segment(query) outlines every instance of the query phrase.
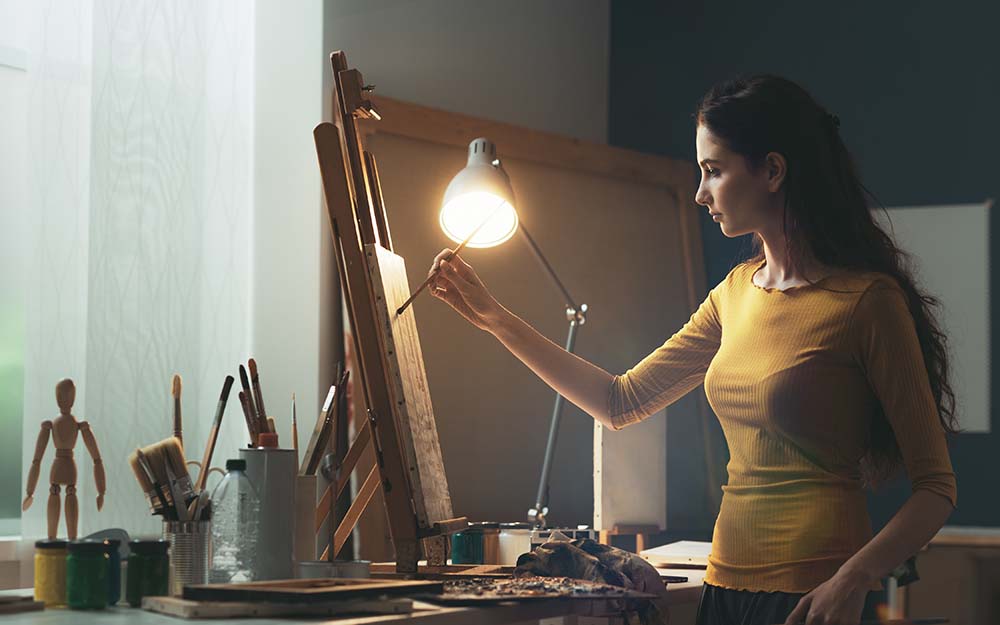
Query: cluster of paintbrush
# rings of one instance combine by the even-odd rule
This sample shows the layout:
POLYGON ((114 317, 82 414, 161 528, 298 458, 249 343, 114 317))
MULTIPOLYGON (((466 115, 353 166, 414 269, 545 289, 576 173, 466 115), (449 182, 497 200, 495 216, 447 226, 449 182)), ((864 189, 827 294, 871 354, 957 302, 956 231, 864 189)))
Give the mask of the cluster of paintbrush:
POLYGON ((246 368, 240 363, 239 372, 242 388, 239 394, 239 398, 250 438, 250 445, 255 448, 258 444, 258 438, 261 433, 276 432, 274 418, 268 416, 264 405, 257 364, 254 358, 248 359, 249 377, 246 368))
POLYGON ((182 429, 180 409, 181 379, 175 375, 172 381, 172 394, 174 398, 174 436, 136 450, 129 457, 129 463, 148 500, 153 515, 163 515, 165 520, 189 521, 210 518, 211 508, 206 483, 208 472, 229 394, 234 380, 233 376, 226 376, 216 409, 212 428, 208 436, 198 479, 193 484, 187 469, 187 463, 182 444, 182 429))

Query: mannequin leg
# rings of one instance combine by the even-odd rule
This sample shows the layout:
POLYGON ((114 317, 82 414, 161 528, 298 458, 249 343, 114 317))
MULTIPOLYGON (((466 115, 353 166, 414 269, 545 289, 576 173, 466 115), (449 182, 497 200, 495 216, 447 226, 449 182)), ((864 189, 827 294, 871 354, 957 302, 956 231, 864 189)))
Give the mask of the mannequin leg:
POLYGON ((69 485, 67 488, 65 502, 65 510, 67 530, 67 535, 69 540, 75 540, 77 537, 78 513, 78 504, 76 494, 76 489, 75 485, 69 485))
POLYGON ((58 525, 60 512, 60 486, 57 484, 52 484, 50 488, 50 493, 47 504, 47 526, 49 539, 55 539, 57 536, 58 525))

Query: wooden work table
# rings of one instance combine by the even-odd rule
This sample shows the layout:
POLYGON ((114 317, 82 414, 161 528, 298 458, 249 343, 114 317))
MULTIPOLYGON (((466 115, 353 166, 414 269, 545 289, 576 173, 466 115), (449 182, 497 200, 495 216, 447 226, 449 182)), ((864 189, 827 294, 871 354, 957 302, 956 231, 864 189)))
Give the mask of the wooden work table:
MULTIPOLYGON (((60 608, 3 616, 3 625, 177 625, 181 623, 238 623, 242 625, 274 625, 322 620, 340 625, 353 625, 391 623, 410 623, 422 625, 457 625, 471 623, 496 624, 530 623, 544 619, 549 623, 576 623, 579 617, 596 617, 607 615, 605 601, 559 600, 542 602, 508 603, 483 607, 444 607, 415 600, 413 613, 343 618, 336 617, 284 618, 184 619, 122 606, 99 611, 79 611, 60 608)), ((690 577, 688 582, 668 585, 668 596, 671 607, 671 623, 682 624, 694 622, 693 616, 701 590, 704 571, 695 569, 662 569, 664 574, 690 577)), ((31 588, 17 591, 0 591, 4 595, 31 595, 31 588)))

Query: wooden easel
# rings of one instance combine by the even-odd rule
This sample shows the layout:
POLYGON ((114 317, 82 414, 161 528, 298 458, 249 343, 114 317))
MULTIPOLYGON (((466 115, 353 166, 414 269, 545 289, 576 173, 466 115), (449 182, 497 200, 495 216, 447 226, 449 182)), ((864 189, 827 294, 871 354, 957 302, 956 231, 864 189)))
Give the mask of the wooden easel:
POLYGON ((338 524, 323 559, 340 551, 379 486, 382 490, 399 574, 416 575, 419 556, 418 540, 440 538, 467 525, 466 518, 452 518, 452 510, 412 307, 398 317, 394 312, 409 294, 403 259, 392 252, 392 243, 374 156, 364 150, 357 120, 381 118, 366 96, 372 89, 365 86, 360 72, 348 68, 344 52, 331 53, 334 82, 334 121, 319 124, 313 131, 340 278, 355 342, 359 372, 368 414, 339 467, 339 478, 327 488, 317 508, 316 530, 323 524, 369 442, 374 446, 376 461, 343 519, 338 524))

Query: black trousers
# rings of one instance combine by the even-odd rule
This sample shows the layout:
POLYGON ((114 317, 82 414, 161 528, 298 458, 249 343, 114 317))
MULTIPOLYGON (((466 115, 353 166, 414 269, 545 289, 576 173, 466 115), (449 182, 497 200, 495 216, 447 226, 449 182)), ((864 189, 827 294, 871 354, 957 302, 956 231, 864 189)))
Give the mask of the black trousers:
MULTIPOLYGON (((698 609, 696 621, 696 625, 782 625, 805 593, 795 593, 735 590, 704 584, 698 609)), ((876 606, 881 600, 882 593, 873 591, 867 594, 861 618, 864 620, 877 618, 876 606)))

